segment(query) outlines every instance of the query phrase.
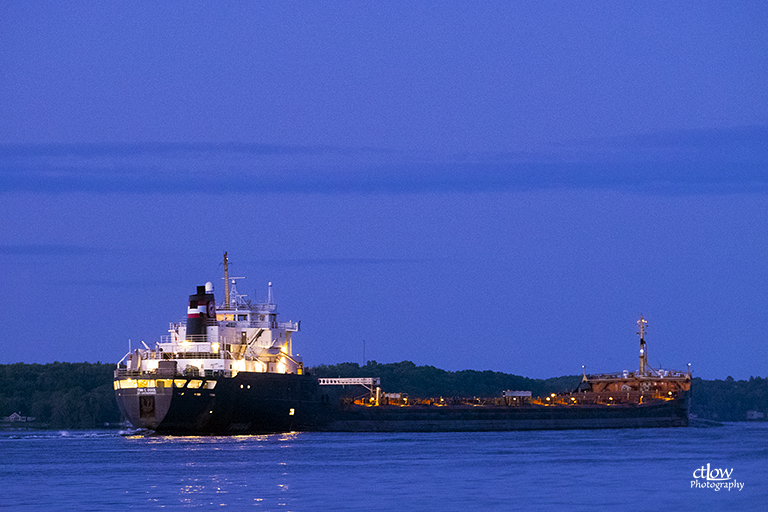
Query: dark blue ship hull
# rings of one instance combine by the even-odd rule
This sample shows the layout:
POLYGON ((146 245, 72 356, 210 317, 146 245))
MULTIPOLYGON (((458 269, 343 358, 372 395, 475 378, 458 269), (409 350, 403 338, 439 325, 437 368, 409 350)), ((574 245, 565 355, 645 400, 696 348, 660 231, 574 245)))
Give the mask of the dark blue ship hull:
POLYGON ((689 391, 671 400, 653 400, 640 404, 547 406, 530 404, 521 406, 495 405, 401 405, 364 406, 346 402, 340 398, 341 390, 333 386, 320 386, 316 377, 307 375, 240 372, 236 377, 199 378, 203 383, 199 388, 164 386, 158 381, 156 387, 116 389, 116 398, 121 411, 132 425, 165 434, 184 435, 219 435, 276 433, 296 431, 396 432, 421 431, 491 431, 565 429, 683 427, 688 425, 689 391))

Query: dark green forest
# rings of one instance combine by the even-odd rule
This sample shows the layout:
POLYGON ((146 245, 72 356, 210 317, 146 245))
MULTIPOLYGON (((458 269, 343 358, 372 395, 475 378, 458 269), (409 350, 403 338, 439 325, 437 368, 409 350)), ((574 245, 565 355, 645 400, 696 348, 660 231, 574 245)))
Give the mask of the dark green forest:
MULTIPOLYGON (((91 429, 119 425, 121 418, 114 397, 112 381, 114 364, 90 363, 56 363, 46 364, 17 364, 0 365, 0 417, 7 417, 14 413, 36 419, 28 423, 2 423, 5 428, 14 427, 62 429, 91 429)), ((568 376, 546 379, 533 379, 499 372, 467 370, 452 372, 429 366, 417 366, 409 361, 385 364, 369 361, 364 367, 356 363, 343 363, 335 365, 321 365, 307 370, 318 377, 380 377, 385 391, 408 393, 411 397, 498 397, 503 389, 530 390, 534 396, 573 390, 579 382, 581 376, 568 376)), ((747 411, 758 411, 768 416, 768 378, 753 377, 748 380, 736 381, 729 377, 725 380, 693 379, 691 412, 700 418, 721 421, 741 421, 746 419, 747 411)))
POLYGON ((533 396, 572 390, 578 385, 581 376, 568 376, 546 379, 533 379, 499 372, 467 370, 452 372, 439 369, 432 366, 417 366, 408 360, 398 363, 380 364, 370 360, 364 367, 354 363, 343 363, 335 365, 321 365, 308 369, 311 373, 320 377, 380 377, 383 391, 402 392, 414 397, 498 397, 504 389, 532 391, 533 396))
POLYGON ((700 418, 721 421, 741 421, 746 419, 747 411, 756 411, 764 413, 764 420, 768 420, 768 378, 752 377, 748 380, 735 380, 730 376, 723 380, 705 380, 698 378, 694 378, 692 384, 692 396, 691 413, 696 415, 700 418))
POLYGON ((51 428, 84 429, 101 428, 108 424, 116 424, 122 420, 115 400, 112 381, 115 365, 98 363, 66 363, 56 362, 48 364, 29 364, 19 363, 0 366, 0 416, 6 417, 15 412, 28 417, 34 417, 35 421, 26 427, 41 426, 51 428))

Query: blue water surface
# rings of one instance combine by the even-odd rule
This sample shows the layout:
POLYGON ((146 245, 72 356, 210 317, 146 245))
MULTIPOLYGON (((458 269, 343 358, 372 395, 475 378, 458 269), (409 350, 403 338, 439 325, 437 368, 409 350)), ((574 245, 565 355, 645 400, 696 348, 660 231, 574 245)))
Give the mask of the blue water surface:
POLYGON ((215 508, 299 511, 340 510, 386 511, 395 510, 467 511, 472 510, 763 510, 768 500, 768 423, 738 423, 716 428, 551 431, 484 433, 405 433, 401 434, 297 433, 278 435, 230 437, 165 437, 136 432, 98 431, 0 431, 0 507, 15 510, 91 510, 215 508), (694 478, 694 471, 707 466, 732 470, 729 481, 738 484, 730 490, 706 487, 706 479, 694 478))

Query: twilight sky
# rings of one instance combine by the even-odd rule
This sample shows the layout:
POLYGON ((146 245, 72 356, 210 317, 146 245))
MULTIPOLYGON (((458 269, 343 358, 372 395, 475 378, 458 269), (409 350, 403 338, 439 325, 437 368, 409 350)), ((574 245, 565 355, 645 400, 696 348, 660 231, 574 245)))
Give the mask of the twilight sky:
POLYGON ((227 249, 241 291, 262 300, 270 280, 283 319, 303 321, 293 346, 309 365, 364 360, 383 362, 409 360, 450 370, 488 369, 536 377, 637 368, 636 322, 641 313, 648 321, 649 363, 682 370, 690 361, 695 375, 710 378, 768 376, 768 16, 765 2, 586 3, 524 2, 255 3, 229 6, 213 2, 107 4, 75 1, 0 6, 0 281, 5 293, 0 362, 118 361, 128 349, 128 340, 152 342, 185 315, 187 296, 210 280, 222 299, 222 252, 227 249))

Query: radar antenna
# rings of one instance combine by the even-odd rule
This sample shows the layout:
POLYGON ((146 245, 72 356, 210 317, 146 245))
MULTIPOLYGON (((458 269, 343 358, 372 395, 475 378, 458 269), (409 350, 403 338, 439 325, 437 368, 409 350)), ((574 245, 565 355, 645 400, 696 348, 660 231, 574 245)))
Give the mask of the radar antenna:
POLYGON ((229 303, 237 309, 241 306, 245 305, 247 303, 243 300, 246 295, 242 295, 238 293, 236 286, 236 280, 241 279, 245 279, 245 277, 230 277, 230 284, 231 282, 230 290, 229 303))

